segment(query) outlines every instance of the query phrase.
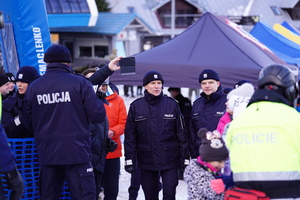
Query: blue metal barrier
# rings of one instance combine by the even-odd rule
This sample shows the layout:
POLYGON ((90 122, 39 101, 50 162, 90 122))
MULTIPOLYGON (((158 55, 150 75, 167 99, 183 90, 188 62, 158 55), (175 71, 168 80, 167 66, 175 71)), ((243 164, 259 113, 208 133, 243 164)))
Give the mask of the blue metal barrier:
MULTIPOLYGON (((23 179, 24 183, 24 191, 22 199, 27 200, 39 200, 38 186, 39 168, 37 151, 35 143, 34 138, 16 138, 12 139, 8 139, 11 146, 11 148, 14 153, 16 160, 16 164, 19 171, 23 179)), ((62 190, 62 194, 60 199, 63 200, 71 199, 67 185, 66 183, 62 190)), ((11 190, 8 189, 4 176, 2 174, 2 181, 5 193, 5 197, 9 197, 11 190)))

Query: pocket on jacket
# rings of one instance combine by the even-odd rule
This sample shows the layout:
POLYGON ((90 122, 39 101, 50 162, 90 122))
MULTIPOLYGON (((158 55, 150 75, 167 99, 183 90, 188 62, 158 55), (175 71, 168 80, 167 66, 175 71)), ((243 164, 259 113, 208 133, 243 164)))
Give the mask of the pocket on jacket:
POLYGON ((138 116, 133 120, 136 122, 144 121, 148 119, 144 116, 138 116))
POLYGON ((144 116, 138 116, 133 120, 135 121, 137 130, 143 132, 145 131, 146 125, 144 124, 147 120, 148 119, 144 116))

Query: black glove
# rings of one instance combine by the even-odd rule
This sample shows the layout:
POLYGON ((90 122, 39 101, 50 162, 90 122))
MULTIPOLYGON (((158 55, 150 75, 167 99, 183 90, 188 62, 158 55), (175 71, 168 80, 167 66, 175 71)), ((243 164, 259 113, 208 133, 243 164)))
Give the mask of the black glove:
POLYGON ((132 160, 125 160, 125 171, 131 174, 134 174, 135 172, 135 168, 132 162, 132 160))
POLYGON ((109 138, 107 138, 106 141, 106 151, 109 152, 114 152, 117 148, 118 147, 118 143, 113 140, 109 138))
POLYGON ((17 200, 22 199, 23 189, 23 181, 21 176, 16 167, 15 167, 13 171, 5 173, 5 177, 7 182, 8 187, 13 190, 12 191, 10 196, 10 200, 17 200))
POLYGON ((96 94, 99 99, 103 99, 107 96, 106 95, 104 92, 98 91, 97 90, 96 94))
POLYGON ((133 165, 126 165, 125 167, 125 171, 131 174, 134 174, 135 173, 135 169, 134 169, 133 165))

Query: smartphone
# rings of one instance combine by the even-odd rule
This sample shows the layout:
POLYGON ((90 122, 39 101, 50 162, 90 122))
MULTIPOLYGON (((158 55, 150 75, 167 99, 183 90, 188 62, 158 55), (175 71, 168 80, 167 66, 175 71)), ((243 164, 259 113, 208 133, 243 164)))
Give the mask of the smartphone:
POLYGON ((123 75, 131 75, 136 74, 135 65, 135 57, 124 57, 126 58, 121 58, 119 62, 119 64, 121 68, 120 71, 122 76, 123 75))

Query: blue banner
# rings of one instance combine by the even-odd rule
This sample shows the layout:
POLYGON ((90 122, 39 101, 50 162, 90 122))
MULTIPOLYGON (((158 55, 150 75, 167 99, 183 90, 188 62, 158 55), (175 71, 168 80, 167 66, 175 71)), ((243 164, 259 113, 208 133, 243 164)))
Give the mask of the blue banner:
MULTIPOLYGON (((19 63, 18 67, 27 66, 34 66, 38 70, 41 75, 45 73, 46 69, 46 64, 43 60, 44 54, 47 49, 51 46, 50 33, 48 25, 47 16, 45 5, 43 0, 32 0, 28 1, 20 0, 12 0, 8 1, 0 1, 0 10, 3 11, 5 23, 12 23, 13 27, 13 31, 15 42, 19 63)), ((5 66, 6 69, 10 69, 12 67, 5 66)), ((3 50, 6 51, 5 47, 3 50)))

